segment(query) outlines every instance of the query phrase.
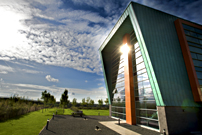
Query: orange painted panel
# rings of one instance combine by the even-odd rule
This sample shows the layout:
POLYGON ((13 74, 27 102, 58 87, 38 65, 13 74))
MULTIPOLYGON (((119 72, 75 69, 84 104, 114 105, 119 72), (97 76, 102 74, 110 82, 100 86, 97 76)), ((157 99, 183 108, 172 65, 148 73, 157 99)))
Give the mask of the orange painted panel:
MULTIPOLYGON (((133 79, 132 62, 132 51, 129 51, 129 53, 125 53, 123 54, 124 56, 124 69, 125 85, 125 104, 126 108, 125 106, 126 112, 126 121, 127 123, 132 125, 136 124, 136 120, 135 107, 134 88, 133 79)), ((127 43, 130 48, 132 48, 130 44, 130 35, 128 34, 126 34, 123 39, 123 45, 127 43)))
POLYGON ((200 88, 200 87, 196 73, 193 62, 189 48, 184 31, 182 24, 182 23, 190 26, 195 27, 199 29, 202 29, 202 26, 197 25, 190 22, 185 21, 185 20, 178 19, 174 22, 175 24, 176 29, 180 44, 184 59, 188 75, 192 91, 195 103, 196 102, 201 102, 202 100, 202 94, 200 88))

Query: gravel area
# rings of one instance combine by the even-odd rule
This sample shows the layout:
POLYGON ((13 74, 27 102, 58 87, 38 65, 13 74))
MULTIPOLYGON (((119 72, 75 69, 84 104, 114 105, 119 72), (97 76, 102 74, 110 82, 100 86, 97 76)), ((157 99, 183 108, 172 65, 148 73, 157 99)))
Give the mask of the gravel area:
MULTIPOLYGON (((120 134, 99 123, 99 121, 116 121, 115 119, 111 118, 108 116, 87 116, 79 117, 80 116, 73 117, 70 115, 57 115, 53 118, 55 119, 51 119, 48 128, 48 130, 46 130, 46 127, 43 129, 39 135, 56 135, 54 134, 63 135, 120 135, 120 134), (95 130, 95 126, 97 125, 101 130, 95 130), (84 117, 86 117, 87 120, 84 120, 84 117)), ((128 129, 140 134, 145 135, 160 135, 160 133, 158 132, 152 131, 138 126, 126 124, 127 123, 120 123, 122 124, 118 126, 121 126, 128 129)))

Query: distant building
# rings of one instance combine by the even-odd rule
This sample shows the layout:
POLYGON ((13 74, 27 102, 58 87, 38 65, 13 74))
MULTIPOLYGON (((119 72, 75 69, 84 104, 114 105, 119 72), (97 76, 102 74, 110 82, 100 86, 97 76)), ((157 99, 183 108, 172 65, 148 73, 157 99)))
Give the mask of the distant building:
POLYGON ((137 125, 161 132, 161 134, 165 128, 166 134, 183 134, 202 130, 202 46, 202 26, 198 24, 191 22, 169 14, 141 5, 137 3, 131 2, 126 9, 99 49, 102 62, 103 70, 110 108, 110 116, 114 118, 120 118, 124 120, 129 124, 133 125, 137 125), (121 54, 120 47, 122 51, 121 54))

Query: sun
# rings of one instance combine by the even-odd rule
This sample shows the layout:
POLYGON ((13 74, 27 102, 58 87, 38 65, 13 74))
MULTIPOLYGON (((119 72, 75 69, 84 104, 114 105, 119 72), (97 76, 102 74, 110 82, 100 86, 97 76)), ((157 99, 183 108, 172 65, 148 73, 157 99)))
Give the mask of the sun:
POLYGON ((131 50, 130 49, 127 44, 127 42, 125 45, 121 46, 120 51, 123 53, 127 53, 131 50))

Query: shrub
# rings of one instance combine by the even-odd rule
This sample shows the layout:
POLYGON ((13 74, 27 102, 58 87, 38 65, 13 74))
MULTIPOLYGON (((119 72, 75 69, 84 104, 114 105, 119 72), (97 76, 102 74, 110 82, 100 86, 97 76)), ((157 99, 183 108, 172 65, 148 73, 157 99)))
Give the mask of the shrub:
POLYGON ((77 107, 73 106, 72 105, 71 110, 75 112, 79 111, 79 109, 77 107))

